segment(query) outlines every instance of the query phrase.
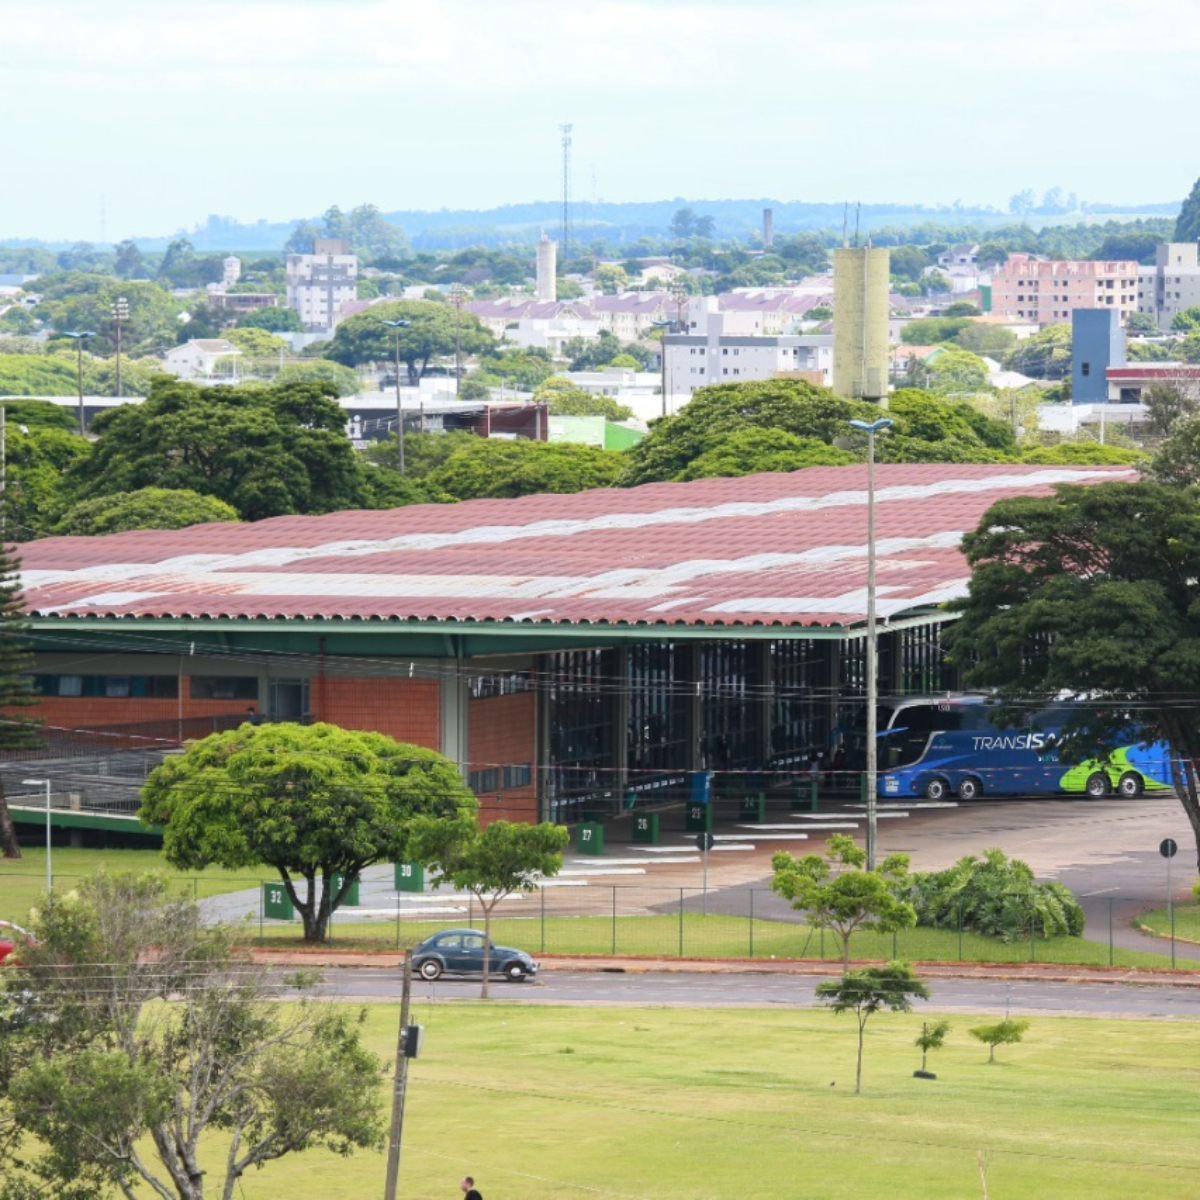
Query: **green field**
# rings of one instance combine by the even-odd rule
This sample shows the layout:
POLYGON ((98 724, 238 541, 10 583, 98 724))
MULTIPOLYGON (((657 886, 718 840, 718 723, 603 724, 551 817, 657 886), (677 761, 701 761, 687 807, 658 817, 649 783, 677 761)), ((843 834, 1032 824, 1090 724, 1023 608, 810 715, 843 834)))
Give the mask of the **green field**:
MULTIPOLYGON (((1189 941, 1200 943, 1200 903, 1176 904, 1173 909, 1174 933, 1177 938, 1189 941)), ((1138 922, 1164 937, 1169 937, 1172 929, 1171 918, 1166 907, 1145 913, 1138 918, 1138 922)))
MULTIPOLYGON (((55 890, 68 891, 79 880, 102 868, 112 871, 160 871, 170 879, 179 881, 180 893, 197 899, 254 887, 257 879, 242 872, 230 872, 216 867, 203 872, 181 872, 170 866, 157 850, 115 849, 103 850, 54 846, 51 857, 55 890)), ((44 847, 22 847, 22 859, 16 860, 0 859, 0 917, 21 923, 46 889, 46 864, 44 847)))
MULTIPOLYGON (((542 916, 535 898, 529 917, 496 919, 492 925, 493 940, 538 954, 713 958, 793 958, 838 960, 836 939, 795 922, 712 913, 705 916, 690 910, 665 914, 605 916, 542 916)), ((1101 929, 1095 941, 1079 938, 1023 939, 1007 943, 955 930, 912 929, 893 935, 856 934, 851 944, 854 959, 884 960, 898 957, 920 962, 1024 962, 1135 967, 1170 967, 1169 951, 1148 937, 1146 951, 1110 947, 1101 929)), ((157 851, 63 849, 53 850, 55 888, 64 891, 102 865, 111 870, 160 870, 179 883, 180 894, 198 899, 242 890, 257 891, 267 876, 211 869, 200 874, 175 871, 157 851)), ((354 908, 343 908, 334 915, 331 944, 340 949, 386 950, 409 945, 448 925, 483 925, 477 907, 473 917, 444 917, 431 921, 400 919, 357 920, 354 908)), ((17 863, 0 859, 0 917, 21 923, 45 889, 44 850, 29 848, 17 863)), ((303 948, 299 923, 265 923, 260 943, 275 947, 303 948)), ((256 898, 248 903, 247 941, 260 944, 256 898)), ((1187 905, 1188 912, 1200 938, 1200 910, 1187 905)), ((1184 937, 1185 912, 1177 908, 1177 931, 1184 937)))
MULTIPOLYGON (((966 1031, 976 1020, 956 1015, 946 1048, 930 1058, 937 1082, 911 1078, 921 1061, 912 1041, 927 1014, 879 1015, 868 1024, 863 1096, 854 1096, 854 1019, 817 1011, 531 1008, 499 1002, 417 1003, 413 1019, 426 1027, 425 1049, 410 1071, 399 1195, 422 1200, 456 1196, 459 1178, 472 1173, 487 1200, 541 1200, 553 1197, 652 1197, 658 1200, 779 1200, 792 1197, 974 1197, 982 1194, 978 1156, 982 1153, 990 1199, 1191 1197, 1200 1163, 1192 1099, 1200 1082, 1200 1023, 1034 1018, 1025 1044, 1000 1048, 996 1065, 966 1031)), ((347 1160, 313 1153, 282 1161, 242 1181, 245 1200, 285 1197, 357 1198, 381 1194, 384 1156, 361 1153, 347 1160)), ((377 1005, 370 1014, 370 1040, 380 1056, 393 1054, 397 1007, 377 1005)))
MULTIPOLYGON (((755 919, 752 932, 747 918, 685 913, 681 921, 677 916, 606 917, 504 918, 492 921, 492 940, 540 954, 721 958, 799 958, 837 961, 840 956, 834 936, 796 923, 755 919)), ((850 943, 854 959, 906 958, 915 961, 960 962, 1030 962, 1108 966, 1169 967, 1169 956, 1155 950, 1133 951, 1095 941, 1069 937, 1004 942, 970 933, 922 928, 903 931, 894 936, 857 933, 850 943)), ((448 924, 468 924, 463 918, 424 922, 408 919, 400 921, 398 940, 396 922, 354 923, 351 909, 336 914, 331 945, 342 949, 380 949, 411 945, 448 924)), ((260 942, 256 925, 251 930, 254 942, 278 948, 299 945, 299 925, 266 925, 260 942)), ((473 925, 482 929, 482 917, 476 916, 473 925)))

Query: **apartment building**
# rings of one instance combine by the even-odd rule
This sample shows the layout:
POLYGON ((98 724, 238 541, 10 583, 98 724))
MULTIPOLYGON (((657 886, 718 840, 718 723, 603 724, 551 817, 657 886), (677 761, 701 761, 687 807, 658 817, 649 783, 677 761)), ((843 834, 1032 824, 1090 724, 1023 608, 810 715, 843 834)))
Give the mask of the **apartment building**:
POLYGON ((289 254, 286 263, 286 305, 298 313, 305 333, 329 333, 340 320, 342 306, 357 299, 358 258, 350 253, 345 239, 315 239, 312 254, 289 254))
POLYGON ((1014 253, 992 273, 992 313, 1036 321, 1040 326, 1070 322, 1072 310, 1105 308, 1120 312, 1122 320, 1138 308, 1138 263, 1131 261, 1052 261, 1021 253, 1014 253))
POLYGON ((1137 311, 1154 315, 1161 330, 1169 330, 1175 315, 1189 308, 1200 305, 1200 266, 1197 243, 1164 243, 1157 247, 1155 265, 1138 268, 1138 298, 1137 311))

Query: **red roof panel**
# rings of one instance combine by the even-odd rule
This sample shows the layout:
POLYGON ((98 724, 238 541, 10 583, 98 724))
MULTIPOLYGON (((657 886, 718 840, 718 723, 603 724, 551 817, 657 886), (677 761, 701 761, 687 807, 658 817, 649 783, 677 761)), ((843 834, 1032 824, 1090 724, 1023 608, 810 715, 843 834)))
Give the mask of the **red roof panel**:
MULTIPOLYGON (((454 621, 830 625, 858 623, 866 616, 866 468, 851 466, 579 493, 270 519, 251 524, 201 526, 179 531, 142 531, 97 538, 51 538, 22 546, 23 574, 30 610, 39 617, 292 618, 454 621)), ((928 606, 962 593, 968 572, 957 545, 991 504, 1004 497, 1047 493, 1058 483, 1135 479, 1130 468, 922 464, 876 467, 878 598, 882 618, 928 606)))

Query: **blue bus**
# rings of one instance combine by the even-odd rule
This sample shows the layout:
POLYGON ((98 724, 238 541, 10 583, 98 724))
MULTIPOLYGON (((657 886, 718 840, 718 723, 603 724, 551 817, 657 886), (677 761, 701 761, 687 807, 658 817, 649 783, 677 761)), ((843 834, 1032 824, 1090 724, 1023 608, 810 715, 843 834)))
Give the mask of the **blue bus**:
POLYGON ((1169 748, 1164 741, 1118 744, 1103 757, 1072 764, 1059 761, 1063 730, 1076 711, 1069 702, 1057 703, 1033 713, 1025 725, 1004 729, 990 722, 988 696, 966 695, 945 698, 922 698, 895 702, 880 725, 878 794, 881 798, 943 800, 953 795, 966 802, 988 796, 1008 796, 1080 794, 1099 799, 1113 794, 1132 799, 1146 792, 1172 789, 1169 748))

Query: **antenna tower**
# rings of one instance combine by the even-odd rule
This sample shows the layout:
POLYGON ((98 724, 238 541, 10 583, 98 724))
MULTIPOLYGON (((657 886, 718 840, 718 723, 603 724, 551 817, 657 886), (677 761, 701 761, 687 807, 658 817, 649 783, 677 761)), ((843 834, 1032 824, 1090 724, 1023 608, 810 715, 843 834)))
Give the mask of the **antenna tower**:
POLYGON ((570 153, 573 126, 569 122, 560 125, 563 161, 562 224, 562 233, 563 261, 566 262, 569 256, 569 211, 570 153))

